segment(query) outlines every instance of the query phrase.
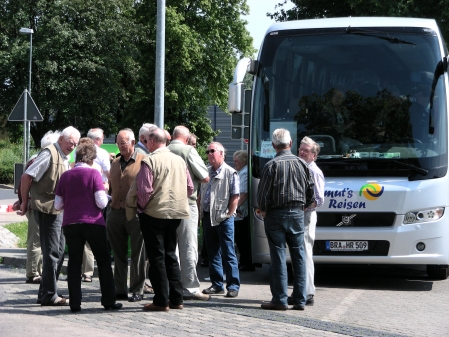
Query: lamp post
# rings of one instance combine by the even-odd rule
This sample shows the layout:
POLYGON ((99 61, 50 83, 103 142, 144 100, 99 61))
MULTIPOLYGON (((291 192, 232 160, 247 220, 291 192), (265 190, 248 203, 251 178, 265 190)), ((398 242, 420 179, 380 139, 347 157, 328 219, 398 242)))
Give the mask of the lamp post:
MULTIPOLYGON (((26 121, 26 108, 27 110, 26 103, 26 98, 25 96, 24 127, 24 164, 24 168, 25 170, 26 162, 29 156, 30 140, 30 121, 26 121)), ((22 34, 26 34, 30 35, 30 46, 29 69, 29 74, 28 91, 31 96, 31 83, 32 61, 32 36, 34 32, 33 29, 27 28, 21 28, 18 32, 22 34)))

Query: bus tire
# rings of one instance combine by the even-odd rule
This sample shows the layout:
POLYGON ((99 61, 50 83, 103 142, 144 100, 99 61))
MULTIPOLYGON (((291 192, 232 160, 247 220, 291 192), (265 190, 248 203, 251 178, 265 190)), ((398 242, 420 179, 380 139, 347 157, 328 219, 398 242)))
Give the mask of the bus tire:
POLYGON ((448 278, 449 274, 449 266, 447 265, 427 265, 427 273, 429 277, 430 278, 436 280, 444 280, 448 278))

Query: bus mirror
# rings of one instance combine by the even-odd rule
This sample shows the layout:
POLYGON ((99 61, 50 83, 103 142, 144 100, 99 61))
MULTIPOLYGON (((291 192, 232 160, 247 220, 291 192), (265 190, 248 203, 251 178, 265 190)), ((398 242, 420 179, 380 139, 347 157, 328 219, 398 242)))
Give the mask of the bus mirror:
POLYGON ((257 73, 258 66, 260 61, 251 59, 248 65, 247 69, 247 73, 251 74, 252 75, 256 75, 257 73))
POLYGON ((252 94, 252 90, 245 90, 244 95, 244 108, 243 112, 250 114, 251 112, 251 104, 252 94))
POLYGON ((242 83, 232 83, 229 85, 228 98, 228 111, 231 113, 239 113, 243 111, 244 95, 244 84, 242 83))

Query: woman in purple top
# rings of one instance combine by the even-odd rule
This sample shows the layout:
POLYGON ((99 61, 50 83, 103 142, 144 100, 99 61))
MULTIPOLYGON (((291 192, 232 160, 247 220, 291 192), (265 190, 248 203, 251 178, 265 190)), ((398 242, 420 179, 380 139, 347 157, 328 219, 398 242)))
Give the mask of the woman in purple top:
POLYGON ((80 274, 83 257, 84 246, 87 241, 91 247, 97 263, 102 296, 101 303, 105 309, 120 309, 123 304, 115 302, 115 288, 110 259, 110 253, 107 246, 106 227, 102 214, 102 209, 107 205, 108 199, 104 189, 100 173, 91 167, 96 156, 96 147, 91 144, 81 144, 76 151, 76 162, 74 168, 62 174, 55 191, 55 209, 64 210, 62 225, 69 253, 68 272, 69 303, 72 312, 81 311, 81 299, 82 299, 80 274))

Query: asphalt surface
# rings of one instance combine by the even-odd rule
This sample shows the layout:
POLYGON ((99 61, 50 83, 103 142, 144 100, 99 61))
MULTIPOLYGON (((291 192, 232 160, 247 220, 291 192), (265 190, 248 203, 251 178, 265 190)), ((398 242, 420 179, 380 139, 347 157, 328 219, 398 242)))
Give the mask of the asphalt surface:
MULTIPOLYGON (((260 308, 261 301, 270 301, 270 293, 268 272, 269 266, 265 265, 254 272, 241 272, 241 289, 237 298, 229 299, 221 295, 214 296, 209 302, 185 301, 183 310, 151 313, 142 311, 143 304, 151 303, 152 295, 145 295, 144 301, 133 303, 125 302, 122 311, 105 311, 100 304, 100 290, 98 278, 94 278, 92 283, 82 283, 83 293, 82 311, 73 315, 67 307, 43 307, 36 304, 38 285, 25 283, 26 250, 0 247, 0 310, 0 337, 48 335, 83 336, 89 335, 100 336, 146 335, 155 336, 376 336, 392 337, 397 336, 449 337, 449 280, 435 281, 429 279, 422 266, 317 265, 315 277, 316 293, 314 306, 308 306, 305 311, 265 311, 260 308)), ((0 224, 19 221, 25 219, 12 213, 0 213, 0 224)), ((208 269, 198 267, 198 274, 202 282, 201 289, 209 287, 210 283, 203 281, 208 275, 208 269)), ((60 294, 68 295, 67 282, 59 281, 60 294)), ((293 289, 290 283, 289 292, 293 289)))

